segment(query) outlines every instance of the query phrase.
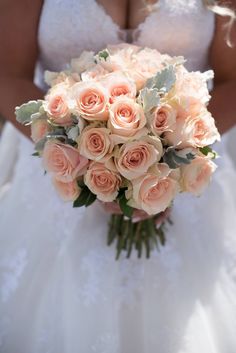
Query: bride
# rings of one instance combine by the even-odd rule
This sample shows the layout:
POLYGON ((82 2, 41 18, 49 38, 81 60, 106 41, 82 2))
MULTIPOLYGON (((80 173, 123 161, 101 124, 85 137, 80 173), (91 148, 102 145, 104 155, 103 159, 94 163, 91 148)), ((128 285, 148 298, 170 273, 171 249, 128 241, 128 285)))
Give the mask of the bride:
MULTIPOLYGON (((233 11, 219 5, 217 1, 187 0, 161 0, 143 5, 142 0, 99 0, 38 0, 32 1, 2 0, 0 6, 0 41, 1 45, 0 66, 0 112, 20 130, 23 135, 8 122, 1 137, 0 152, 0 353, 7 353, 175 353, 236 353, 236 200, 235 183, 236 173, 226 148, 226 141, 234 124, 236 105, 235 97, 236 85, 236 48, 229 45, 236 40, 233 11), (203 71, 211 66, 215 72, 215 83, 209 108, 216 119, 220 131, 224 133, 220 146, 216 146, 222 158, 217 160, 219 167, 205 195, 197 199, 187 195, 180 195, 174 205, 172 212, 173 225, 168 226, 166 246, 153 253, 151 259, 137 259, 134 253, 131 259, 114 260, 114 248, 106 246, 106 228, 108 215, 98 204, 86 209, 73 209, 71 204, 64 204, 55 193, 48 176, 43 174, 39 159, 32 157, 33 147, 28 129, 17 125, 14 119, 14 107, 28 100, 44 97, 43 70, 61 70, 70 59, 77 56, 84 50, 98 51, 108 44, 114 44, 125 41, 157 49, 163 53, 186 56, 188 69, 203 71), (229 29, 222 29, 226 23, 229 29)), ((236 5, 236 1, 231 1, 232 8, 236 5)))

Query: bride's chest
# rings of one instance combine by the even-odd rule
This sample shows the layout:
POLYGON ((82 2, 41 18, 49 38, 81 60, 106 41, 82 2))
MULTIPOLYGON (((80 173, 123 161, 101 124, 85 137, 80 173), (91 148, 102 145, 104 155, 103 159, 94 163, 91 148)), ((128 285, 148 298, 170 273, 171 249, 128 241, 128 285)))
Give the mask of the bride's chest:
POLYGON ((39 42, 41 61, 44 68, 54 70, 58 70, 73 57, 77 56, 84 50, 100 50, 108 44, 115 44, 124 41, 131 40, 141 46, 145 46, 158 49, 162 52, 166 52, 175 55, 184 55, 189 61, 189 66, 194 69, 201 68, 206 61, 207 53, 214 31, 214 15, 209 11, 205 9, 201 0, 159 0, 159 6, 157 10, 150 13, 138 26, 132 33, 132 37, 119 27, 105 9, 94 0, 45 0, 41 15, 39 27, 39 42))

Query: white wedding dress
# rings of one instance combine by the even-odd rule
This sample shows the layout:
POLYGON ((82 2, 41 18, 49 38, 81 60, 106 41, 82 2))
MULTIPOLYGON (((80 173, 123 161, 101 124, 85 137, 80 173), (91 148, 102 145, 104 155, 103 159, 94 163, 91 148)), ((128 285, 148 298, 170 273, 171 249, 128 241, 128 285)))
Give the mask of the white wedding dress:
MULTIPOLYGON (((199 199, 185 194, 179 196, 174 205, 172 215, 173 225, 168 227, 166 246, 152 253, 151 259, 137 259, 135 252, 130 260, 123 258, 116 262, 114 246, 106 247, 107 214, 96 204, 86 209, 73 209, 71 204, 64 204, 55 193, 49 177, 44 175, 40 159, 32 157, 33 145, 8 123, 0 140, 0 344, 0 353, 218 353, 236 353, 236 172, 225 148, 227 133, 218 147, 222 157, 216 161, 220 165, 207 192, 199 199)), ((85 49, 100 50, 108 43, 117 43, 131 37, 130 33, 120 30, 101 6, 93 0, 46 0, 42 10, 38 35, 40 54, 36 80, 42 87, 42 70, 59 70, 73 57, 77 56, 85 49)), ((207 56, 214 30, 214 14, 204 8, 201 0, 162 0, 157 11, 150 13, 146 19, 132 34, 133 41, 140 45, 158 49, 162 52, 184 55, 188 60, 188 69, 204 70, 208 67, 207 56)))

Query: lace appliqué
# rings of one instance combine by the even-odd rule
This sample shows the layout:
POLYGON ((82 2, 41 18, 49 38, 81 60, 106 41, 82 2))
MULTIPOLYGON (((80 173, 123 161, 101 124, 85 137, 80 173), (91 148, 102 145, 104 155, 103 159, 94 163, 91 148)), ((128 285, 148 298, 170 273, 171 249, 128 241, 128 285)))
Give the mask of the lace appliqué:
POLYGON ((12 293, 16 290, 19 284, 19 281, 28 262, 27 259, 27 253, 26 249, 19 249, 16 254, 9 256, 8 255, 5 259, 1 260, 0 266, 2 274, 1 287, 1 298, 2 302, 6 302, 9 298, 12 293))

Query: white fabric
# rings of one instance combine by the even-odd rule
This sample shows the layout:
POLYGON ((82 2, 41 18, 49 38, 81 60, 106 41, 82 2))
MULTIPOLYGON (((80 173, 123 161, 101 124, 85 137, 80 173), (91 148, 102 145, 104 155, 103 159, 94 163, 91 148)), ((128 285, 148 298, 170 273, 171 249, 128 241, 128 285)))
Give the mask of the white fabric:
MULTIPOLYGON (((174 224, 168 227, 166 246, 152 253, 151 259, 138 260, 135 255, 130 259, 114 260, 115 248, 106 246, 106 228, 108 216, 96 204, 87 209, 73 209, 71 204, 65 204, 57 197, 48 175, 44 176, 40 160, 31 156, 33 145, 13 129, 11 125, 7 125, 0 143, 0 176, 5 169, 11 171, 1 179, 4 186, 8 182, 8 188, 0 196, 0 353, 200 353, 236 353, 236 238, 235 234, 236 220, 235 171, 224 149, 226 135, 220 147, 222 158, 218 160, 219 167, 207 192, 199 199, 184 194, 179 196, 174 205, 172 217, 174 224), (18 140, 17 149, 18 158, 11 160, 10 155, 18 140)), ((39 28, 40 60, 41 69, 61 69, 69 59, 85 49, 99 50, 108 43, 117 43, 124 34, 99 5, 94 0, 45 0, 39 28)), ((204 9, 200 0, 162 0, 157 12, 152 12, 132 35, 138 44, 149 46, 174 54, 187 56, 189 68, 204 70, 207 66, 207 52, 214 30, 214 15, 204 9)))

